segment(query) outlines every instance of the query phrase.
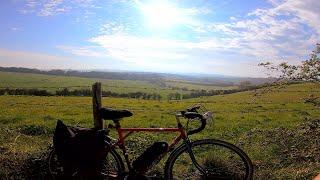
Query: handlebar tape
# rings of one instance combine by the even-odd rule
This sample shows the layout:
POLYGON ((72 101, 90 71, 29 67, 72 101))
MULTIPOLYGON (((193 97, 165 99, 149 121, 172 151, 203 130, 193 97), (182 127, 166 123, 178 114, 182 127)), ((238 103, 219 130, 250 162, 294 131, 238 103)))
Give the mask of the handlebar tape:
POLYGON ((189 135, 197 133, 203 130, 204 128, 205 130, 206 124, 206 119, 204 119, 202 115, 198 113, 192 112, 185 112, 184 115, 186 118, 191 119, 200 119, 201 123, 201 126, 199 128, 188 131, 187 134, 189 135))
POLYGON ((201 114, 194 112, 185 112, 183 115, 186 117, 184 118, 193 119, 197 119, 195 118, 203 119, 203 116, 201 114))

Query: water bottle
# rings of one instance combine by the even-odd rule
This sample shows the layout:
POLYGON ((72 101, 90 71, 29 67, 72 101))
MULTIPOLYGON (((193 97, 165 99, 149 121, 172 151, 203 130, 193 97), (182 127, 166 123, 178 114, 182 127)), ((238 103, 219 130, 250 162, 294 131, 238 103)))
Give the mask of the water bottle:
POLYGON ((148 170, 159 158, 161 155, 168 151, 168 143, 166 142, 156 142, 153 144, 144 151, 132 164, 133 169, 137 172, 137 173, 142 174, 148 170))

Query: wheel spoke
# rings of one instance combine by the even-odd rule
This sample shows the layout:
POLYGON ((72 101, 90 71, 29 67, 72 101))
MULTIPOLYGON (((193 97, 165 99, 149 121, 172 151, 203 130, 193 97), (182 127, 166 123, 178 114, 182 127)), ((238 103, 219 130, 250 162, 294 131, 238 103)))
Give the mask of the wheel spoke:
POLYGON ((204 140, 193 143, 192 148, 195 158, 197 162, 206 172, 206 174, 202 174, 195 166, 185 148, 180 150, 180 152, 176 154, 174 158, 170 159, 170 161, 168 169, 171 168, 171 170, 166 170, 167 179, 221 179, 247 179, 251 177, 252 169, 251 161, 247 160, 247 156, 238 148, 225 142, 217 141, 218 143, 214 140, 204 140), (225 143, 226 145, 222 144, 225 143))

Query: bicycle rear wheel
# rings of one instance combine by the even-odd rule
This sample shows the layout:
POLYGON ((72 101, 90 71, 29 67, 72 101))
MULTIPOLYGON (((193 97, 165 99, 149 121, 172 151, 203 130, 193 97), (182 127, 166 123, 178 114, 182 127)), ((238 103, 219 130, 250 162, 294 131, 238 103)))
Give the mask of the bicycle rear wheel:
POLYGON ((189 180, 200 179, 236 179, 247 180, 252 179, 253 173, 253 166, 251 161, 247 155, 239 148, 229 143, 223 141, 211 139, 207 139, 196 141, 191 143, 191 148, 198 164, 205 170, 207 175, 203 175, 196 167, 192 161, 189 154, 187 150, 187 146, 183 145, 176 149, 169 158, 166 163, 165 170, 165 179, 169 180, 178 179, 185 179, 189 180))
POLYGON ((48 160, 48 170, 52 178, 53 179, 57 179, 63 175, 63 168, 61 164, 58 159, 57 155, 54 149, 52 149, 49 154, 48 158, 47 162, 48 160))
MULTIPOLYGON (((117 152, 113 149, 110 149, 106 157, 102 161, 101 178, 105 180, 119 180, 123 179, 124 175, 125 168, 121 158, 117 152)), ((64 170, 61 163, 59 161, 56 153, 54 149, 50 152, 50 153, 48 157, 48 169, 52 179, 63 179, 64 175, 64 170)), ((81 174, 75 170, 73 174, 72 172, 73 179, 82 179, 79 174, 81 174)))
POLYGON ((120 156, 115 150, 116 149, 111 149, 107 156, 106 157, 103 161, 103 166, 101 171, 101 175, 102 175, 104 180, 122 180, 124 177, 125 168, 122 160, 120 156))

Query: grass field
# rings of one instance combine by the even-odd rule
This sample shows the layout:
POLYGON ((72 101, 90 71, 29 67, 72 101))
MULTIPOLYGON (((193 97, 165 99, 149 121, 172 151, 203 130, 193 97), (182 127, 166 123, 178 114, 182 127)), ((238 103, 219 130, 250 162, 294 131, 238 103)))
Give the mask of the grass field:
MULTIPOLYGON (((304 102, 304 98, 308 97, 312 93, 320 97, 319 85, 311 84, 292 84, 268 93, 263 93, 259 96, 254 96, 255 92, 244 92, 227 95, 199 98, 180 101, 161 101, 113 98, 103 98, 103 105, 110 107, 122 109, 129 109, 134 112, 134 116, 123 120, 122 125, 128 127, 175 127, 174 113, 196 103, 200 103, 204 105, 215 114, 215 119, 204 131, 191 137, 191 139, 212 138, 224 140, 236 144, 247 152, 255 165, 255 179, 309 179, 320 172, 320 145, 317 139, 320 134, 320 123, 314 119, 320 119, 320 108, 304 102)), ((33 162, 31 169, 38 169, 45 165, 35 163, 41 153, 46 151, 52 140, 52 135, 57 119, 62 119, 67 125, 78 125, 86 127, 92 127, 92 116, 91 97, 49 97, 15 96, 0 96, 0 177, 21 177, 26 172, 22 169, 27 166, 30 170, 28 163, 33 162)), ((173 137, 167 134, 154 136, 146 134, 138 134, 139 137, 128 139, 132 142, 139 142, 139 144, 128 143, 141 149, 154 140, 169 139, 173 137)), ((54 84, 51 80, 45 81, 43 75, 34 77, 30 84, 42 86, 41 82, 46 81, 45 87, 54 84)), ((6 85, 29 86, 25 82, 26 76, 17 80, 15 85, 13 81, 1 82, 1 86, 6 85)), ((71 78, 65 78, 56 77, 56 83, 70 85, 71 78)), ((88 84, 92 83, 86 78, 77 83, 88 84)))
POLYGON ((108 91, 119 93, 141 92, 150 93, 159 93, 164 98, 170 93, 177 93, 183 94, 190 93, 192 89, 197 90, 212 90, 231 89, 235 89, 239 87, 235 86, 224 86, 197 84, 186 82, 163 81, 163 83, 159 83, 146 81, 124 80, 110 80, 106 79, 86 78, 76 77, 60 76, 46 75, 36 74, 22 73, 4 72, 0 72, 0 88, 32 88, 45 89, 50 91, 54 91, 61 88, 66 87, 72 87, 69 89, 89 89, 93 83, 97 82, 101 82, 103 86, 103 90, 108 91), (179 89, 173 89, 172 87, 175 87, 179 89), (188 88, 183 90, 182 88, 188 88), (160 86, 163 85, 165 84, 165 86, 160 86))

